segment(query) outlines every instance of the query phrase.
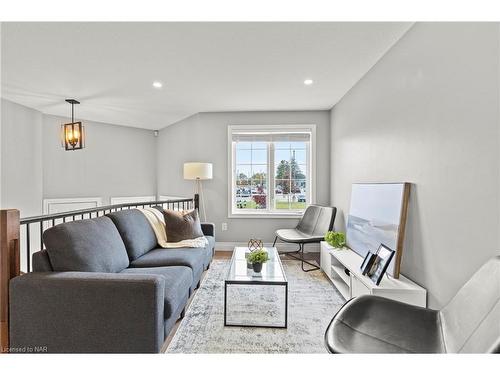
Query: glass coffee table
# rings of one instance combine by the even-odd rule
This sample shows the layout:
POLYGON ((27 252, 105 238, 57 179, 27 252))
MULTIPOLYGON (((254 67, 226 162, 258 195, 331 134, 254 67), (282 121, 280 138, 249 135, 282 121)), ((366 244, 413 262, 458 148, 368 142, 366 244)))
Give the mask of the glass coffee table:
POLYGON ((264 248, 268 253, 270 259, 264 264, 260 273, 255 273, 252 268, 247 265, 246 254, 250 253, 249 249, 245 247, 235 247, 232 257, 229 270, 224 281, 224 326, 254 327, 287 328, 288 316, 288 284, 280 258, 276 248, 272 247, 264 248), (271 324, 236 323, 228 321, 228 286, 249 285, 253 287, 277 286, 284 288, 284 324, 275 325, 271 324))

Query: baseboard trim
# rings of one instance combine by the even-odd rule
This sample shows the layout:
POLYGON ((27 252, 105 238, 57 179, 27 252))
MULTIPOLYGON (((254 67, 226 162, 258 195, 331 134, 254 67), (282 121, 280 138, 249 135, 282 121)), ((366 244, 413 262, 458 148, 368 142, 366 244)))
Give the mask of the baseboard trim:
MULTIPOLYGON (((248 242, 215 242, 215 251, 233 251, 235 247, 246 247, 248 242)), ((278 242, 276 244, 278 251, 291 251, 298 250, 298 244, 278 242)), ((320 245, 315 243, 311 244, 307 244, 304 249, 304 252, 308 253, 309 252, 320 252, 320 245)), ((265 247, 272 247, 272 242, 267 243, 263 243, 265 247)))

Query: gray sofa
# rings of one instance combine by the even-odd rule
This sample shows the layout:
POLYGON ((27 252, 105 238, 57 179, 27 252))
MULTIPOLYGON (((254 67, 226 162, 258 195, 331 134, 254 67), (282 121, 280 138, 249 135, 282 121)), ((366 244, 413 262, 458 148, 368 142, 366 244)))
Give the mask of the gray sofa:
POLYGON ((112 213, 102 217, 71 222, 57 225, 45 231, 43 237, 46 249, 33 254, 33 272, 14 278, 10 284, 10 345, 15 348, 40 347, 51 353, 66 352, 81 353, 85 352, 150 353, 159 352, 164 341, 177 320, 183 316, 187 301, 200 282, 202 272, 209 267, 214 253, 214 224, 202 224, 202 229, 208 241, 206 248, 190 248, 168 249, 158 248, 156 237, 146 218, 139 210, 132 209, 112 213))

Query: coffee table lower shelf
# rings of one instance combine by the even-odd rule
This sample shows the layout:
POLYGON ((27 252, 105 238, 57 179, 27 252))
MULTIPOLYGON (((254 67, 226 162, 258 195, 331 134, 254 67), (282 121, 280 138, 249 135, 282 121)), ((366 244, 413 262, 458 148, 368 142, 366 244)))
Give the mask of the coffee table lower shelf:
POLYGON ((267 282, 263 281, 257 283, 253 281, 238 281, 224 280, 224 326, 235 327, 243 327, 266 328, 282 328, 286 329, 288 321, 288 281, 280 282, 267 282), (267 285, 274 286, 284 286, 285 300, 285 310, 284 325, 247 324, 229 323, 227 321, 227 289, 228 285, 242 285, 263 286, 267 285))

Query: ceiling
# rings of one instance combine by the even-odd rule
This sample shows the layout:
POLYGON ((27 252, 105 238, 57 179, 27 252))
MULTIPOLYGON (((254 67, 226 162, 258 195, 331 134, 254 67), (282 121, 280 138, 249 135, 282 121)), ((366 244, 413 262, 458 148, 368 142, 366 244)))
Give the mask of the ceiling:
POLYGON ((329 110, 378 60, 410 27, 412 23, 330 23, 2 23, 2 97, 49 114, 68 116, 71 108, 64 101, 65 97, 81 100, 81 105, 75 109, 76 118, 148 129, 159 129, 199 112, 282 110, 329 110), (162 81, 162 89, 152 88, 153 81, 162 81), (314 79, 314 85, 306 86, 303 82, 306 78, 314 79))

